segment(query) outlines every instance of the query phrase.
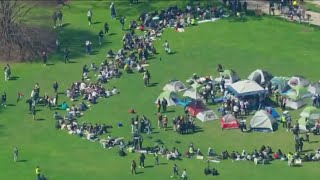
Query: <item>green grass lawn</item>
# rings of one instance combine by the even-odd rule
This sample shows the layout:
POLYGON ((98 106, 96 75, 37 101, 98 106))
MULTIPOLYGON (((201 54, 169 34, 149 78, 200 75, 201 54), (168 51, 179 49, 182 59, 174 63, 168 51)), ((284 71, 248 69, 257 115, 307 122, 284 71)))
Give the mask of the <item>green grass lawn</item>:
MULTIPOLYGON (((191 179, 213 179, 203 175, 203 170, 207 164, 203 161, 194 159, 184 159, 180 161, 168 161, 160 157, 161 166, 138 170, 144 173, 134 176, 129 174, 130 163, 133 159, 138 160, 138 154, 130 154, 125 157, 119 157, 117 153, 118 148, 104 150, 98 143, 89 142, 54 128, 55 122, 52 118, 53 112, 40 107, 37 116, 42 121, 33 121, 25 102, 15 103, 17 92, 24 92, 27 97, 37 81, 41 86, 41 94, 45 92, 53 94, 52 84, 56 79, 60 84, 61 91, 66 90, 72 82, 80 80, 82 65, 94 62, 98 64, 104 60, 106 53, 109 49, 118 50, 121 46, 122 31, 118 20, 111 20, 107 2, 101 1, 73 1, 69 7, 63 7, 65 27, 56 30, 60 37, 63 47, 67 47, 72 51, 71 60, 76 63, 64 64, 61 55, 54 55, 50 57, 49 62, 55 65, 45 67, 39 63, 28 64, 24 63, 11 65, 13 76, 18 76, 17 80, 4 82, 1 74, 0 91, 6 91, 8 95, 8 103, 12 105, 0 110, 0 179, 12 179, 19 180, 35 178, 35 168, 38 164, 50 179, 68 180, 73 179, 81 180, 96 179, 169 179, 172 172, 173 163, 177 163, 181 170, 186 168, 191 179), (112 36, 108 36, 106 42, 101 47, 97 45, 98 33, 105 21, 109 21, 112 36), (89 56, 85 56, 83 44, 88 38, 94 42, 93 49, 97 54, 89 56), (89 27, 87 23, 86 12, 89 7, 93 8, 93 21, 100 22, 89 27), (24 162, 14 163, 12 155, 15 145, 20 149, 20 157, 24 162)), ((260 19, 249 18, 246 22, 237 22, 226 19, 213 23, 208 23, 186 29, 185 33, 178 33, 171 29, 167 29, 161 39, 155 41, 160 54, 151 59, 149 69, 152 76, 152 82, 156 82, 158 86, 147 88, 143 87, 142 75, 137 73, 131 74, 124 74, 120 79, 112 80, 106 87, 116 86, 122 91, 119 95, 106 99, 99 99, 98 104, 93 106, 92 110, 88 110, 78 122, 106 123, 114 126, 109 135, 114 136, 122 136, 127 139, 131 138, 130 129, 130 121, 131 115, 126 112, 132 107, 136 109, 140 115, 145 115, 151 119, 154 127, 156 126, 155 106, 154 101, 161 91, 163 86, 171 79, 178 79, 184 81, 194 73, 217 76, 215 70, 216 64, 221 63, 224 67, 236 70, 242 78, 246 78, 253 70, 260 68, 271 71, 274 75, 288 76, 293 75, 303 75, 314 81, 318 80, 318 58, 320 43, 320 35, 317 29, 270 18, 264 17, 260 19), (169 40, 172 50, 177 53, 171 55, 166 55, 161 47, 165 40, 169 40), (125 126, 117 129, 116 124, 121 120, 125 126)), ((218 121, 203 123, 196 121, 201 131, 191 135, 179 135, 171 131, 159 131, 155 128, 156 133, 145 137, 145 146, 153 145, 156 139, 161 139, 170 149, 175 146, 183 153, 191 141, 205 153, 208 147, 212 147, 218 152, 224 150, 251 151, 259 148, 263 145, 269 145, 276 151, 279 147, 285 152, 294 151, 293 135, 280 127, 275 133, 254 133, 244 134, 238 130, 222 131, 218 121), (182 142, 176 145, 177 140, 182 142)), ((316 179, 319 168, 319 163, 304 163, 302 168, 292 168, 287 166, 287 162, 277 161, 265 166, 256 166, 248 162, 233 162, 227 160, 214 165, 220 173, 219 179, 298 179, 306 178, 311 179, 316 179)), ((129 6, 125 3, 117 3, 118 13, 127 16, 127 22, 131 19, 135 19, 142 10, 160 8, 177 2, 169 1, 129 6)), ((180 107, 169 109, 175 111, 167 114, 170 119, 183 111, 180 107)), ((304 149, 313 151, 320 143, 305 144, 304 149)), ((153 156, 147 156, 146 165, 153 165, 153 156)), ((65 96, 60 96, 60 102, 65 100, 71 103, 65 96)), ((319 137, 311 136, 311 141, 318 141, 319 137)), ((298 118, 299 111, 294 113, 294 120, 298 118)), ((47 14, 51 15, 52 10, 48 10, 47 14)), ((216 112, 217 106, 211 106, 216 112)), ((50 20, 45 24, 50 26, 50 20)))

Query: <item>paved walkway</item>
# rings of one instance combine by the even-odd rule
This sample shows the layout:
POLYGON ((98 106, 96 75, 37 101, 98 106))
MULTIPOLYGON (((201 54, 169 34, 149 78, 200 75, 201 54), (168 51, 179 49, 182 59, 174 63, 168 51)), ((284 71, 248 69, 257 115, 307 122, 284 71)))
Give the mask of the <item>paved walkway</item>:
MULTIPOLYGON (((248 2, 248 9, 256 9, 257 7, 263 11, 263 13, 269 14, 269 2, 265 1, 253 0, 248 2)), ((310 11, 306 11, 306 14, 310 14, 311 16, 310 24, 311 24, 315 25, 320 26, 320 13, 318 13, 310 11)), ((277 10, 275 10, 275 15, 279 16, 286 19, 290 20, 290 19, 280 14, 281 13, 277 10)), ((307 1, 311 3, 318 4, 320 7, 320 1, 307 1)), ((296 17, 294 17, 294 20, 296 21, 299 19, 296 17)))

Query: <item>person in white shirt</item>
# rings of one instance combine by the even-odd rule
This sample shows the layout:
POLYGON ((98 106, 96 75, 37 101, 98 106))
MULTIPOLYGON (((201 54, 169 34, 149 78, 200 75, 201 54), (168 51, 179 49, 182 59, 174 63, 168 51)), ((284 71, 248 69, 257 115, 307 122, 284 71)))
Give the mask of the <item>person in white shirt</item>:
POLYGON ((181 176, 182 180, 187 180, 187 174, 186 169, 184 169, 181 176))
POLYGON ((112 92, 113 95, 118 94, 120 92, 115 88, 117 87, 113 87, 112 92))
POLYGON ((93 16, 92 11, 90 8, 87 13, 88 21, 89 27, 92 23, 92 14, 93 16))

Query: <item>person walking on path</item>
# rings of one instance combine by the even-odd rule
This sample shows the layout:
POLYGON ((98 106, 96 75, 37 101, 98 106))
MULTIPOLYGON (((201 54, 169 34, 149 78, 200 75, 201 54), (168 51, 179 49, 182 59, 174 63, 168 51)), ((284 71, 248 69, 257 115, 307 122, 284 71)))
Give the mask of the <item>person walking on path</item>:
POLYGON ((111 14, 112 19, 115 19, 116 17, 116 11, 114 3, 112 2, 110 6, 111 14))
POLYGON ((54 27, 53 25, 53 27, 56 28, 56 25, 58 17, 57 12, 54 12, 52 16, 53 22, 54 27))
POLYGON ((40 175, 41 171, 39 166, 37 166, 35 170, 36 174, 38 180, 41 180, 41 173, 40 175))
POLYGON ((18 162, 18 149, 16 146, 13 151, 14 158, 14 162, 18 162))
POLYGON ((103 30, 100 30, 99 35, 98 33, 99 39, 99 45, 103 44, 102 43, 103 37, 104 35, 103 30))
POLYGON ((58 91, 59 85, 57 81, 56 80, 53 84, 54 93, 57 93, 58 91))
POLYGON ((173 171, 173 175, 170 177, 173 178, 177 176, 179 176, 178 170, 178 166, 175 164, 174 163, 173 171))
POLYGON ((125 22, 126 20, 124 16, 123 15, 120 19, 120 22, 122 31, 124 31, 125 22))
POLYGON ((108 34, 109 30, 109 25, 106 21, 104 25, 105 34, 108 34))
POLYGON ((136 174, 136 166, 137 166, 135 161, 133 160, 131 164, 131 174, 136 174))
POLYGON ((141 153, 139 160, 141 160, 139 162, 139 166, 140 168, 144 168, 144 166, 145 158, 146 158, 144 153, 141 153))
POLYGON ((87 13, 88 21, 89 26, 91 26, 92 22, 92 18, 93 14, 91 9, 89 9, 87 13))
POLYGON ((58 22, 58 26, 62 27, 62 25, 63 13, 59 10, 57 13, 58 22))

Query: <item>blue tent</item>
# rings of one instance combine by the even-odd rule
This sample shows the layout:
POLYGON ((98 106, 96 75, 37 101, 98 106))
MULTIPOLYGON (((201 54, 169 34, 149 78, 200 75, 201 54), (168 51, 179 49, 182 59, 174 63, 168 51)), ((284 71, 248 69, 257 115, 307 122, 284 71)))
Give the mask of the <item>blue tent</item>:
POLYGON ((270 107, 266 107, 266 111, 270 114, 271 114, 272 117, 276 119, 279 119, 280 117, 280 116, 276 110, 275 108, 270 107))

